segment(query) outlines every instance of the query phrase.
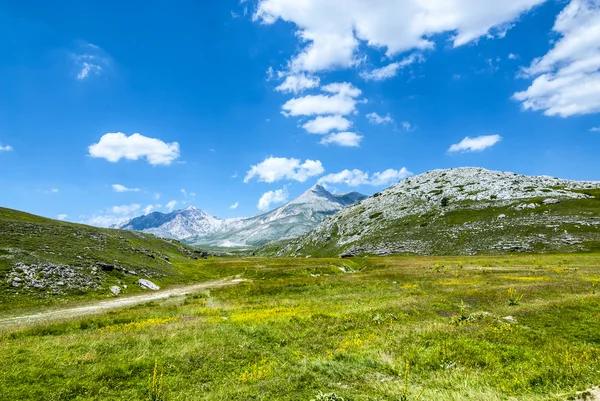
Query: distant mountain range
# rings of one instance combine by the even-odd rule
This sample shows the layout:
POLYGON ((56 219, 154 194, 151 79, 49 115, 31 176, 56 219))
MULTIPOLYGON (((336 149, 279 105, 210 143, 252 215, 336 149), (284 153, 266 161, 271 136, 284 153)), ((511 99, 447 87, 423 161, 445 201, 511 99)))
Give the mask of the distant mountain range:
POLYGON ((272 241, 294 238, 307 233, 328 217, 334 214, 342 209, 366 198, 366 196, 356 192, 341 194, 332 194, 320 185, 315 185, 294 200, 274 210, 253 217, 222 220, 215 217, 206 212, 195 207, 190 207, 167 214, 158 212, 135 218, 117 227, 121 229, 139 231, 153 234, 160 237, 177 239, 189 244, 205 246, 235 248, 244 248, 260 246, 272 241))

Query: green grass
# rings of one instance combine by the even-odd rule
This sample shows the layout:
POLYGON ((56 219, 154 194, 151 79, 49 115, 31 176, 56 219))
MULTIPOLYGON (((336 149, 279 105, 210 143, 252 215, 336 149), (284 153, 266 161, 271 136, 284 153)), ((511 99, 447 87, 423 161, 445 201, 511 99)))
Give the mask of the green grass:
POLYGON ((561 400, 600 383, 600 254, 571 254, 567 255, 520 255, 465 257, 402 257, 339 259, 212 259, 200 262, 206 271, 241 269, 248 282, 235 286, 115 311, 106 314, 51 323, 8 328, 0 333, 0 398, 10 400, 147 400, 157 393, 161 382, 164 400, 415 400, 420 394, 421 400, 561 400))
POLYGON ((160 286, 164 286, 202 281, 240 273, 244 267, 238 264, 231 266, 223 265, 217 270, 211 269, 212 264, 207 264, 199 257, 198 250, 174 241, 166 241, 150 235, 126 231, 103 229, 53 220, 9 209, 0 208, 0 315, 19 313, 20 309, 52 305, 58 305, 75 300, 101 299, 112 296, 108 289, 112 285, 128 285, 124 293, 131 294, 143 291, 134 283, 141 278, 149 278, 160 286), (98 289, 93 291, 80 291, 73 289, 55 293, 46 290, 11 286, 5 277, 18 262, 27 264, 52 263, 69 266, 87 275, 98 284, 98 289), (91 274, 88 269, 100 263, 114 264, 135 272, 135 276, 118 271, 105 272, 100 269, 97 274, 91 274))

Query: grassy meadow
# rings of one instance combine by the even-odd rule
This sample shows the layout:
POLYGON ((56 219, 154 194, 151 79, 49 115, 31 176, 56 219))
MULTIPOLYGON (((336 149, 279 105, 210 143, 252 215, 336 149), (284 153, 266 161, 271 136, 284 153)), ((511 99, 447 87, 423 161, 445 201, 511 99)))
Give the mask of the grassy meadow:
POLYGON ((233 286, 71 320, 0 327, 0 400, 269 400, 564 400, 600 383, 600 254, 475 257, 395 257, 343 259, 320 259, 212 258, 195 262, 198 272, 234 271, 249 281, 233 286))

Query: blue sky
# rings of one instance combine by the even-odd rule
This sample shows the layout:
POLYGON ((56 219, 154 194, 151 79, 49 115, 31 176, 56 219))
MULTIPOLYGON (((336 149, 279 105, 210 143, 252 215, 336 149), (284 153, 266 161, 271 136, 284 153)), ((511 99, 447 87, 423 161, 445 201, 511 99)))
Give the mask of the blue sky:
POLYGON ((515 0, 510 2, 471 0, 428 1, 424 0, 261 0, 213 2, 117 1, 0 2, 0 205, 54 218, 105 225, 152 210, 166 211, 194 205, 222 218, 254 215, 262 208, 273 208, 319 182, 338 192, 355 190, 369 195, 409 175, 439 168, 471 166, 574 179, 600 180, 600 32, 600 1, 515 0))

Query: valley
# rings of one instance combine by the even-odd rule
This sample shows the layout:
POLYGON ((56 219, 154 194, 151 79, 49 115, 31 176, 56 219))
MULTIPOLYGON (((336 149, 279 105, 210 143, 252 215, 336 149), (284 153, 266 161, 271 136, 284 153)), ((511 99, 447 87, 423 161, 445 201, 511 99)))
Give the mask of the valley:
POLYGON ((318 185, 278 209, 247 219, 219 220, 194 207, 167 214, 153 213, 133 219, 122 229, 104 229, 54 220, 0 207, 0 366, 0 395, 11 400, 47 399, 52 400, 240 400, 257 399, 337 401, 380 400, 584 400, 583 392, 600 383, 600 184, 468 168, 434 171, 409 178, 368 198, 356 193, 337 195, 318 185))

